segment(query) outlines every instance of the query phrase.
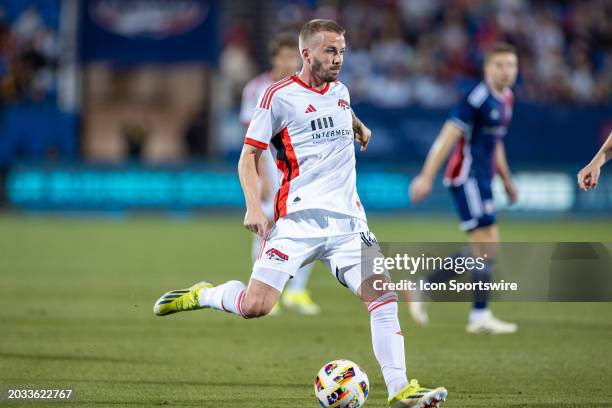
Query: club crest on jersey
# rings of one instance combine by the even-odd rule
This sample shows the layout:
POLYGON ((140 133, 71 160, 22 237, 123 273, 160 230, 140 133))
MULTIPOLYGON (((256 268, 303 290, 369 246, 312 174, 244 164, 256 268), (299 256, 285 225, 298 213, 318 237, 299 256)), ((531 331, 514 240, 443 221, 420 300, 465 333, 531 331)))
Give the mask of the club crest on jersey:
POLYGON ((338 106, 345 110, 351 109, 349 104, 346 100, 342 99, 339 99, 338 102, 338 106))
POLYGON ((287 261, 289 257, 285 254, 279 250, 275 248, 272 248, 266 251, 266 255, 270 260, 274 260, 283 262, 287 261))

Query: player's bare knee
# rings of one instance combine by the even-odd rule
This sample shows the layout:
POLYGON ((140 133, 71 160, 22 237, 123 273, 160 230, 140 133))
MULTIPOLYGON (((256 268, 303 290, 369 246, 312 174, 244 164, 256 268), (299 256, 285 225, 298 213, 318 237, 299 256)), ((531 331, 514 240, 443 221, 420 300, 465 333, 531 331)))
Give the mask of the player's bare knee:
POLYGON ((367 304, 381 297, 382 296, 392 292, 388 287, 390 280, 387 275, 377 274, 376 275, 372 275, 363 280, 357 292, 357 294, 362 301, 367 304))
POLYGON ((273 305, 269 305, 262 299, 254 299, 243 302, 242 307, 242 313, 245 318, 255 318, 262 317, 270 313, 273 305))

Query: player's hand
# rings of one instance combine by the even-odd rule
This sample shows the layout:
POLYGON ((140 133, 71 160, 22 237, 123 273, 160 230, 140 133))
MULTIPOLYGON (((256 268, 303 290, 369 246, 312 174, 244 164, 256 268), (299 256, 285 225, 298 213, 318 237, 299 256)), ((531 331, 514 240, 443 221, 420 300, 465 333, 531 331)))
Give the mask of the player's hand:
POLYGON ((512 205, 518 201, 518 191, 515 186, 514 183, 510 180, 506 182, 504 182, 504 187, 509 201, 512 205))
POLYGON ((358 125, 353 128, 355 139, 361 146, 360 151, 365 151, 371 139, 372 133, 370 129, 363 124, 363 122, 359 121, 358 125))
POLYGON ((432 187, 432 181, 429 179, 421 175, 416 176, 410 184, 409 193, 412 203, 417 203, 423 200, 431 193, 432 187))
POLYGON ((597 186, 600 173, 600 166, 596 163, 591 162, 580 171, 577 176, 578 182, 579 187, 584 191, 595 188, 597 186))
POLYGON ((267 218, 263 212, 259 209, 251 210, 247 209, 245 216, 243 225, 251 232, 256 234, 263 239, 267 235, 269 227, 269 223, 267 218))

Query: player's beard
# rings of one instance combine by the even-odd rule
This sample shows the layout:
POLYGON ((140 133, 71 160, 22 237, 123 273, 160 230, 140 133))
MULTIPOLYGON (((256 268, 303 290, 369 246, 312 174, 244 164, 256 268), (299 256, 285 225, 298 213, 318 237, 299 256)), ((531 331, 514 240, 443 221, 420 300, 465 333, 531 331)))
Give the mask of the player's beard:
POLYGON ((329 69, 325 70, 323 67, 323 63, 319 60, 313 57, 312 70, 315 75, 324 82, 334 82, 339 74, 340 71, 333 71, 329 69))

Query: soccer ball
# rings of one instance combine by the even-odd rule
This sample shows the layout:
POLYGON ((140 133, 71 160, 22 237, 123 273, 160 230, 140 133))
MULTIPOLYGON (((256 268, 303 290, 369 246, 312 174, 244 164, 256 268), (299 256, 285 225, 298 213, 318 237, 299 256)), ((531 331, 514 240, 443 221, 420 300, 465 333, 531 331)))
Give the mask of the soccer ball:
POLYGON ((315 394, 320 404, 326 408, 330 407, 339 408, 358 408, 363 406, 367 398, 369 389, 369 382, 366 373, 358 365, 351 361, 342 359, 331 361, 322 367, 317 376, 314 384, 315 394))

